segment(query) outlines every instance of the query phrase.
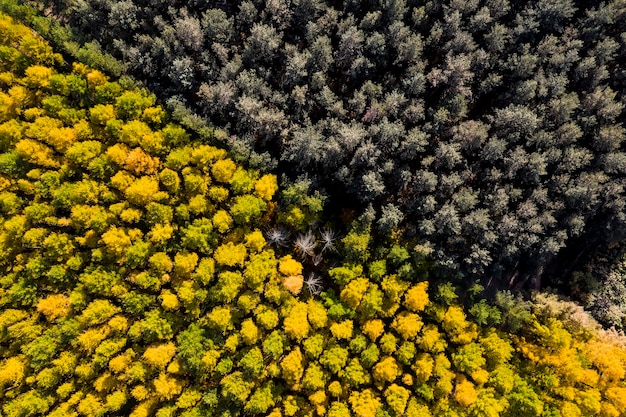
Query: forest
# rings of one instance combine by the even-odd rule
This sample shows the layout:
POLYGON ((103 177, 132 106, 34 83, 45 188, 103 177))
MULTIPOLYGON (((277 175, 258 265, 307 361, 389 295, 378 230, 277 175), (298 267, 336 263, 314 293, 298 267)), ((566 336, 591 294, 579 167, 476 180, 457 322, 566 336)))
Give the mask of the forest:
POLYGON ((487 1, 350 0, 152 1, 68 0, 60 2, 0 0, 0 417, 204 416, 455 417, 615 417, 626 416, 626 244, 624 112, 626 77, 626 3, 617 0, 598 4, 571 0, 487 1))

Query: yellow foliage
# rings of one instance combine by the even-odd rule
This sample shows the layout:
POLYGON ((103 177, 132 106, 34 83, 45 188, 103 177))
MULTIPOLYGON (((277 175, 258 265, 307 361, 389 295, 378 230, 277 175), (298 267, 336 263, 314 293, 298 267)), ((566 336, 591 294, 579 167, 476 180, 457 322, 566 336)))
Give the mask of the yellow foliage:
POLYGON ((164 252, 158 252, 154 254, 149 258, 149 263, 152 268, 158 273, 164 273, 172 271, 173 265, 171 258, 164 252))
POLYGON ((251 252, 261 252, 266 245, 266 241, 261 231, 257 229, 251 233, 247 234, 245 237, 245 244, 247 248, 251 250, 251 252))
POLYGON ((195 282, 190 280, 184 280, 178 284, 175 288, 178 299, 179 299, 188 311, 195 307, 196 297, 198 293, 199 289, 195 282))
POLYGON ((111 331, 120 333, 125 334, 128 329, 129 326, 128 321, 125 317, 118 315, 113 317, 107 322, 107 324, 111 330, 111 331))
POLYGON ((403 384, 409 387, 412 387, 414 384, 414 378, 412 374, 408 373, 402 375, 401 380, 403 384))
POLYGON ((101 72, 97 70, 92 69, 87 73, 86 77, 90 88, 94 88, 105 84, 108 82, 108 77, 101 72))
POLYGON ((248 345, 252 345, 256 344, 260 336, 258 327, 257 327, 252 319, 247 319, 242 322, 241 327, 241 331, 240 331, 243 342, 248 345))
POLYGON ((123 167, 135 175, 152 175, 157 173, 160 165, 159 159, 146 154, 141 148, 137 147, 128 153, 125 158, 123 163, 123 167))
POLYGON ((429 324, 423 328, 421 337, 419 339, 419 344, 420 348, 428 352, 437 353, 442 352, 445 348, 447 344, 445 339, 436 326, 429 324))
POLYGON ((203 356, 201 360, 201 362, 203 366, 208 372, 212 372, 217 363, 221 355, 219 351, 215 350, 211 349, 213 350, 208 350, 203 356))
POLYGON ((106 396, 106 408, 107 408, 114 412, 119 410, 125 405, 128 400, 127 394, 123 390, 118 390, 106 396))
POLYGON ((403 312, 397 315, 392 324, 392 328, 398 332, 403 339, 408 340, 415 338, 422 327, 423 323, 417 314, 413 313, 403 312))
POLYGON ((130 151, 130 149, 124 144, 119 143, 107 148, 106 154, 116 165, 123 166, 130 151))
POLYGON ((47 138, 46 142, 58 151, 63 153, 73 144, 77 141, 78 137, 76 130, 72 128, 66 127, 59 128, 54 128, 50 129, 47 133, 47 138))
POLYGON ((131 239, 122 228, 119 228, 113 225, 109 230, 102 235, 102 240, 106 246, 108 251, 112 254, 118 257, 124 257, 128 249, 131 244, 131 239))
POLYGON ((304 358, 301 352, 299 347, 295 347, 281 362, 280 365, 283 377, 288 384, 293 386, 298 384, 304 372, 304 358))
POLYGON ((241 338, 238 333, 234 333, 236 334, 231 334, 226 340, 224 343, 224 349, 233 353, 235 353, 241 342, 241 338))
POLYGON ((0 387, 10 387, 19 384, 23 379, 25 375, 26 369, 26 364, 21 357, 14 356, 7 359, 0 366, 0 387))
POLYGON ((136 205, 144 206, 153 201, 156 195, 159 191, 159 182, 155 177, 142 176, 127 187, 124 191, 125 195, 129 202, 136 205))
POLYGON ((428 381, 433 374, 434 366, 434 361, 431 355, 427 353, 422 353, 417 357, 412 366, 413 371, 415 372, 415 376, 420 380, 424 382, 428 381))
POLYGON ((560 409, 560 413, 561 417, 578 417, 582 416, 582 414, 578 406, 575 404, 568 401, 564 401, 560 409))
POLYGON ((454 399, 461 405, 466 407, 470 405, 477 401, 478 395, 473 384, 464 377, 460 377, 456 385, 454 393, 454 399))
POLYGON ((208 321, 211 326, 223 332, 224 332, 228 329, 232 328, 232 315, 230 307, 222 307, 218 306, 213 308, 212 310, 207 316, 208 321))
POLYGON ((61 375, 67 375, 73 372, 77 362, 77 358, 75 354, 71 352, 65 351, 60 354, 58 358, 57 358, 52 361, 53 364, 61 375))
POLYGON ((143 359, 144 359, 146 363, 154 368, 160 369, 164 369, 166 365, 170 362, 176 352, 176 346, 171 342, 159 345, 147 348, 143 355, 143 359))
POLYGON ((87 330, 78 336, 77 341, 85 351, 89 352, 93 352, 98 345, 109 335, 110 331, 107 325, 102 327, 87 330))
POLYGON ((487 370, 483 369, 478 369, 470 373, 471 378, 479 385, 482 385, 486 383, 489 379, 490 374, 487 370))
POLYGON ((186 278, 191 276, 191 274, 197 266, 199 258, 197 254, 192 252, 188 253, 179 252, 175 254, 174 263, 175 267, 174 268, 176 275, 182 278, 186 278))
POLYGON ((353 320, 345 320, 340 323, 333 323, 330 327, 331 334, 338 339, 351 339, 353 334, 353 320))
POLYGON ((266 174, 257 181, 255 185, 255 194, 265 200, 270 201, 275 193, 278 189, 278 186, 276 176, 272 174, 266 174))
POLYGON ((341 383, 338 381, 334 381, 329 384, 327 388, 329 393, 334 397, 338 397, 342 395, 343 391, 341 383))
POLYGON ((180 394, 184 385, 181 381, 164 373, 161 373, 157 379, 153 382, 156 394, 162 399, 169 400, 180 394))
POLYGON ((233 334, 228 337, 224 343, 224 349, 231 352, 231 353, 235 353, 239 347, 241 342, 241 338, 239 334, 237 333, 238 334, 233 334))
POLYGON ((233 223, 233 219, 228 213, 227 211, 222 209, 217 211, 214 215, 212 219, 213 224, 216 229, 221 233, 226 233, 231 227, 233 223))
POLYGON ((326 396, 325 391, 321 390, 312 394, 308 397, 311 402, 312 403, 316 405, 324 404, 326 401, 326 396))
POLYGON ((255 316, 258 324, 265 329, 268 330, 275 328, 278 324, 279 320, 278 313, 274 310, 262 305, 255 309, 255 316))
POLYGON ((41 313, 45 316, 48 321, 53 321, 59 318, 65 317, 70 313, 71 309, 69 299, 67 296, 60 294, 54 294, 40 300, 37 305, 37 311, 41 313))
POLYGON ((211 172, 213 176, 216 181, 224 183, 228 183, 232 177, 234 173, 236 168, 236 164, 232 160, 227 158, 227 159, 218 160, 213 164, 211 172))
POLYGON ((29 108, 24 110, 22 116, 23 114, 24 119, 31 121, 36 119, 44 115, 45 113, 43 109, 37 108, 29 108))
POLYGON ((149 123, 160 124, 162 120, 165 115, 165 112, 161 106, 157 106, 155 107, 149 107, 144 110, 142 114, 142 120, 149 123))
POLYGON ((351 281, 347 284, 341 292, 340 295, 341 300, 349 306, 354 309, 358 307, 369 286, 369 281, 365 278, 359 278, 351 281))
POLYGON ((247 252, 246 247, 242 244, 234 244, 231 242, 226 243, 228 244, 221 245, 216 249, 213 256, 216 262, 221 265, 231 266, 237 266, 243 267, 246 258, 247 252))
POLYGON ((123 354, 117 356, 113 358, 109 361, 109 369, 115 373, 120 373, 126 370, 130 366, 133 361, 134 352, 132 350, 128 350, 123 354))
POLYGON ((448 334, 453 342, 461 344, 465 344, 470 342, 478 336, 476 324, 468 322, 461 306, 452 305, 448 308, 444 315, 442 326, 448 334))
POLYGON ((382 405, 379 399, 371 389, 367 389, 361 392, 355 391, 350 395, 349 400, 354 414, 358 417, 375 417, 376 413, 382 405))
POLYGON ((57 388, 56 392, 59 397, 63 399, 66 398, 72 394, 76 389, 75 384, 72 382, 67 382, 62 384, 57 388))
POLYGON ((372 371, 372 375, 374 379, 378 381, 393 382, 398 376, 400 369, 396 361, 393 357, 387 356, 375 365, 372 371))
POLYGON ((226 201, 229 195, 229 190, 223 187, 219 186, 211 186, 208 191, 207 195, 208 195, 210 199, 216 202, 221 202, 226 201))
POLYGON ((279 260, 279 264, 278 268, 280 273, 286 276, 296 276, 302 274, 303 267, 301 263, 293 259, 291 255, 287 255, 279 260))
POLYGON ((129 417, 147 417, 151 415, 152 414, 152 410, 154 407, 154 400, 148 400, 139 404, 131 413, 129 417))
POLYGON ((47 88, 49 85, 49 78, 54 73, 52 69, 44 66, 38 65, 33 65, 25 70, 25 76, 23 80, 30 88, 47 88))
POLYGON ((206 213, 210 206, 208 201, 203 195, 199 194, 194 196, 189 199, 188 208, 189 212, 195 215, 200 215, 206 213))
POLYGON ((136 178, 126 171, 118 171, 110 180, 113 187, 121 191, 125 191, 135 180, 136 178))
MULTIPOLYGON (((116 111, 113 105, 109 104, 99 104, 90 109, 90 119, 94 124, 103 126, 107 124, 111 120, 115 119, 117 116, 116 111)), ((116 161, 114 161, 120 165, 122 164, 116 161)))
POLYGON ((145 399, 150 394, 144 385, 137 385, 131 390, 131 394, 136 400, 141 401, 145 399))
POLYGON ((397 416, 401 416, 404 412, 408 402, 410 395, 410 391, 403 387, 396 384, 390 385, 384 393, 386 401, 397 416))
POLYGON ((408 309, 415 312, 419 311, 423 311, 429 302, 428 291, 428 282, 424 281, 419 283, 411 288, 405 293, 404 300, 404 306, 408 309))
POLYGON ((314 329, 318 329, 325 328, 327 324, 328 320, 328 316, 326 308, 319 302, 315 300, 311 299, 307 302, 307 313, 308 321, 314 329))
POLYGON ((174 358, 169 364, 166 369, 167 372, 170 373, 176 374, 181 372, 184 368, 179 358, 174 358))
POLYGON ((596 387, 598 384, 600 380, 600 376, 596 370, 590 369, 584 369, 581 373, 580 379, 578 380, 583 381, 584 381, 585 384, 592 387, 596 387))
POLYGON ((117 379, 107 372, 105 372, 97 378, 93 385, 95 390, 98 392, 109 391, 116 387, 117 379))
POLYGON ((284 321, 284 329, 286 334, 292 339, 301 340, 308 336, 310 330, 310 326, 307 317, 307 304, 298 301, 293 307, 284 321))
POLYGON ((273 303, 278 303, 286 296, 286 292, 283 285, 279 283, 277 283, 273 280, 266 283, 264 291, 264 295, 266 299, 273 303))
POLYGON ((30 163, 47 168, 59 168, 59 163, 54 158, 52 149, 45 145, 37 141, 29 139, 22 139, 15 146, 16 151, 30 163))
POLYGON ((79 321, 84 324, 91 326, 98 324, 100 324, 121 311, 121 309, 113 304, 108 300, 100 299, 96 299, 87 306, 79 317, 79 321))
POLYGON ((171 311, 176 311, 180 307, 180 303, 177 296, 169 290, 165 289, 167 290, 162 290, 160 295, 161 303, 164 309, 171 311))
POLYGON ((626 387, 608 387, 604 393, 606 397, 612 404, 620 414, 626 413, 626 387))
POLYGON ((295 415, 301 408, 301 405, 297 398, 292 395, 287 395, 283 400, 283 407, 285 415, 290 417, 295 415))
POLYGON ((587 345, 587 357, 600 372, 601 378, 610 381, 625 379, 626 373, 624 358, 624 354, 620 352, 620 349, 613 344, 598 340, 592 340, 587 345))
POLYGON ((294 295, 298 295, 301 291, 303 286, 304 280, 303 275, 293 276, 283 277, 282 280, 283 285, 290 293, 294 295))
MULTIPOLYGON (((420 404, 414 396, 409 401, 405 414, 406 417, 432 417, 431 413, 428 406, 424 404, 420 404)), ((498 417, 495 415, 485 415, 485 417, 498 417)))
POLYGON ((94 416, 99 415, 104 405, 99 401, 99 399, 89 392, 78 404, 77 409, 82 415, 89 416, 94 416))
POLYGON ((120 218, 123 222, 130 223, 136 223, 140 220, 142 215, 142 211, 134 208, 130 208, 123 210, 120 214, 120 218))
POLYGON ((590 389, 586 390, 581 390, 577 396, 576 402, 579 407, 585 415, 597 415, 601 412, 601 407, 602 395, 598 390, 594 389, 590 389))
POLYGON ((397 275, 391 275, 384 277, 381 283, 381 286, 386 295, 395 303, 400 303, 401 297, 406 291, 409 287, 409 283, 399 279, 397 275))
POLYGON ((174 231, 174 227, 168 224, 156 224, 151 230, 148 234, 148 236, 151 242, 160 245, 164 245, 168 240, 172 238, 174 231))
POLYGON ((373 343, 384 331, 385 326, 382 320, 378 319, 375 319, 366 321, 362 328, 362 332, 369 337, 373 343))
POLYGON ((601 411, 600 415, 603 417, 620 417, 621 415, 619 411, 611 404, 607 402, 603 402, 601 411))
POLYGON ((485 353, 487 360, 490 365, 495 366, 508 362, 511 357, 513 352, 513 348, 509 342, 499 337, 497 333, 493 330, 488 333, 488 335, 480 339, 480 343, 485 353))
POLYGON ((269 417, 282 417, 282 414, 279 408, 275 408, 266 416, 269 417))

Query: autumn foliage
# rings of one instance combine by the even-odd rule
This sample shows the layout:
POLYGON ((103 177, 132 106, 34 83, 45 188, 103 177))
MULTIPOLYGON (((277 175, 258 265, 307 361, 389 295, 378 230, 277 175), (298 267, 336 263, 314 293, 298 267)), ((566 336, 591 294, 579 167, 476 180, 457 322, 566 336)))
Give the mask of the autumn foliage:
POLYGON ((626 344, 622 336, 602 330, 570 304, 540 294, 530 303, 502 293, 496 306, 464 295, 447 283, 429 280, 425 249, 397 244, 372 250, 368 231, 351 230, 337 245, 337 265, 315 264, 309 253, 286 246, 268 244, 263 232, 297 223, 276 225, 274 196, 279 190, 275 176, 240 167, 222 149, 200 142, 171 120, 152 95, 125 79, 115 81, 77 62, 66 72, 60 56, 32 32, 1 15, 0 134, 0 413, 6 417, 47 416, 233 416, 240 415, 364 417, 427 416, 626 416, 626 344), (311 284, 311 272, 322 274, 320 295, 311 284))

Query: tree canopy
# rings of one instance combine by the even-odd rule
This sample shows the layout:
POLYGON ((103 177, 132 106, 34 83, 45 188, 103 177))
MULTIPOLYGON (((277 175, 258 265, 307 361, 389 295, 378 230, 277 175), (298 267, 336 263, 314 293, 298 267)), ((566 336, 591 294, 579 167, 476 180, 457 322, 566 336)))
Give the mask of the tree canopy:
MULTIPOLYGON (((0 15, 1 64, 7 69, 0 77, 2 100, 0 171, 0 405, 2 416, 231 416, 261 414, 276 416, 539 416, 544 415, 617 417, 626 414, 626 350, 623 335, 602 329, 576 305, 539 293, 530 301, 500 292, 494 305, 483 300, 479 283, 462 292, 449 282, 433 278, 431 248, 399 242, 380 246, 370 237, 370 224, 362 217, 341 237, 328 228, 310 226, 322 201, 303 181, 281 189, 275 177, 235 163, 227 152, 176 125, 151 94, 125 78, 113 80, 79 62, 68 66, 41 38, 6 16, 0 15), (283 192, 282 206, 274 194, 283 192)), ((272 51, 260 35, 249 47, 272 51)))

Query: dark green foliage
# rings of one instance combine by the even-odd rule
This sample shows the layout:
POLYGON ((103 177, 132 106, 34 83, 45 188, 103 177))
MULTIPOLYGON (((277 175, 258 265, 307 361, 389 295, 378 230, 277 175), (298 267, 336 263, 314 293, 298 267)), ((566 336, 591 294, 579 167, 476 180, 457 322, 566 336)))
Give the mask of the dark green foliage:
MULTIPOLYGON (((622 183, 626 165, 623 150, 624 47, 619 28, 625 27, 623 4, 615 1, 596 5, 568 2, 489 2, 485 4, 438 1, 420 5, 412 2, 278 3, 268 9, 261 1, 196 4, 179 10, 138 0, 121 3, 86 1, 75 7, 59 3, 58 10, 76 30, 101 43, 90 42, 80 52, 87 57, 101 46, 128 63, 132 73, 167 98, 184 124, 204 132, 210 124, 230 128, 233 150, 269 152, 293 178, 305 174, 314 190, 326 189, 334 199, 363 209, 369 204, 374 211, 373 224, 381 233, 400 228, 432 245, 443 270, 493 278, 499 286, 539 287, 546 271, 554 267, 569 268, 571 260, 557 256, 566 245, 577 247, 579 240, 601 243, 624 231, 622 183)), ((358 234, 346 237, 348 256, 360 259, 358 234)), ((304 230, 307 214, 286 211, 292 225, 304 230)), ((238 222, 259 216, 247 200, 246 209, 234 214, 238 222)), ((289 187, 284 193, 288 205, 292 199, 289 187)), ((7 160, 5 170, 16 170, 7 160)))

